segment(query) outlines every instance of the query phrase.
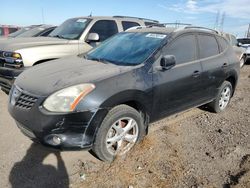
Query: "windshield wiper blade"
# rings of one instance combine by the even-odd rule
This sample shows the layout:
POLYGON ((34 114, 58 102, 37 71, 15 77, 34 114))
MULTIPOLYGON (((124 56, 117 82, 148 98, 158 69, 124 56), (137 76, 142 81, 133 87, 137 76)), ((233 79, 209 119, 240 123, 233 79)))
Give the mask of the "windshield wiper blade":
POLYGON ((62 39, 67 39, 61 35, 55 35, 50 37, 54 37, 62 39))

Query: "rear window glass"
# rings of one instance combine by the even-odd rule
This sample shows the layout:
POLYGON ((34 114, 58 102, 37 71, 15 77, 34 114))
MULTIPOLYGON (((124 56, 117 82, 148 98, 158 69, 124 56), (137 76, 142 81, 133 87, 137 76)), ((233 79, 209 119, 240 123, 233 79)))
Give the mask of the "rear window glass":
POLYGON ((208 35, 198 35, 199 44, 200 54, 200 58, 205 58, 217 55, 218 53, 219 55, 219 48, 216 40, 214 36, 208 35))
POLYGON ((139 26, 141 25, 135 22, 126 21, 122 21, 122 26, 124 31, 132 27, 139 26))

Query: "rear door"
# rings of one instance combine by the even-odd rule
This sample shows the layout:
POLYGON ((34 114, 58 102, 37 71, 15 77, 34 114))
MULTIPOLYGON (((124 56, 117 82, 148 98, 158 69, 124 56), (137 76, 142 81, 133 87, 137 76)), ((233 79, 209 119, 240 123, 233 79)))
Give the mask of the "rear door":
POLYGON ((223 53, 220 53, 220 49, 218 43, 218 42, 214 35, 210 34, 200 33, 198 35, 199 53, 199 57, 202 65, 203 71, 204 96, 205 95, 206 95, 206 99, 209 100, 213 99, 216 95, 217 94, 217 90, 225 79, 228 66, 228 62, 227 59, 223 53))
POLYGON ((176 59, 176 66, 169 70, 164 71, 162 70, 156 70, 153 75, 154 93, 154 111, 156 114, 157 119, 165 116, 199 104, 202 96, 202 79, 201 81, 202 68, 200 63, 197 59, 197 42, 196 38, 194 34, 187 34, 179 36, 162 49, 162 55, 153 66, 155 67, 159 66, 159 62, 162 56, 166 55, 174 55, 176 59))

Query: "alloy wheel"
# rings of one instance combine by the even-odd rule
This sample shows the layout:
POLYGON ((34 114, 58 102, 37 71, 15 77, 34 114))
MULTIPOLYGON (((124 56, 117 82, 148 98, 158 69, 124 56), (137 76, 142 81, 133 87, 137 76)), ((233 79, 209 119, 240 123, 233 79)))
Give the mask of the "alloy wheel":
POLYGON ((123 117, 125 118, 121 118, 114 123, 110 128, 106 136, 106 146, 109 153, 113 155, 122 155, 129 151, 135 144, 138 138, 139 132, 139 128, 137 123, 133 118, 129 117, 123 117))
POLYGON ((221 95, 219 102, 219 106, 220 110, 224 110, 228 104, 230 100, 231 95, 231 91, 230 87, 226 86, 228 87, 226 87, 222 90, 221 95))

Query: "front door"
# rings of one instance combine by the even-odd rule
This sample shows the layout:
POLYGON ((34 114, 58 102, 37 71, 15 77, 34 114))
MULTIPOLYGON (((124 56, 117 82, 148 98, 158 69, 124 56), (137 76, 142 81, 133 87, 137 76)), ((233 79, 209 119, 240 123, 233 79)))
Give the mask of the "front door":
POLYGON ((157 119, 164 117, 164 116, 172 114, 198 104, 202 101, 202 68, 200 63, 197 59, 197 42, 195 34, 186 34, 178 37, 165 46, 162 50, 162 55, 153 65, 155 67, 159 66, 159 62, 162 56, 168 55, 174 55, 176 59, 176 66, 175 66, 169 70, 154 70, 153 74, 154 94, 154 111, 157 119))

